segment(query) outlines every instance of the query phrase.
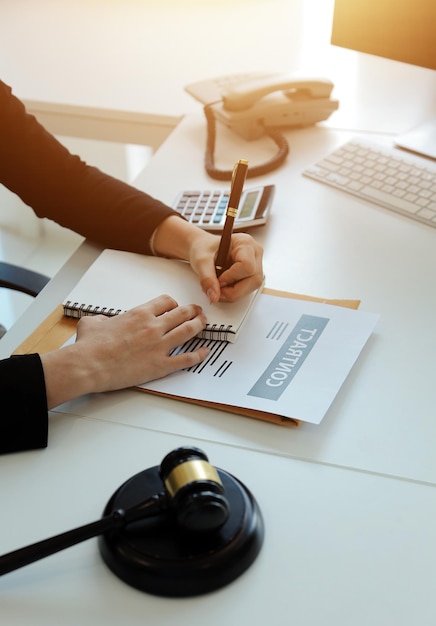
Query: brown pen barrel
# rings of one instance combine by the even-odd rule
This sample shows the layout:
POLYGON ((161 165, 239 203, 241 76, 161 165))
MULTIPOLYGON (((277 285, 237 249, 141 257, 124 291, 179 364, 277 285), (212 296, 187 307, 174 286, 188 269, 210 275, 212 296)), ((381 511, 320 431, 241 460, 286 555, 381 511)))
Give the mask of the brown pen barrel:
POLYGON ((233 174, 229 199, 226 214, 226 218, 218 250, 215 265, 217 277, 227 268, 231 237, 233 231, 234 221, 237 215, 239 204, 248 170, 248 161, 241 159, 236 163, 233 174))

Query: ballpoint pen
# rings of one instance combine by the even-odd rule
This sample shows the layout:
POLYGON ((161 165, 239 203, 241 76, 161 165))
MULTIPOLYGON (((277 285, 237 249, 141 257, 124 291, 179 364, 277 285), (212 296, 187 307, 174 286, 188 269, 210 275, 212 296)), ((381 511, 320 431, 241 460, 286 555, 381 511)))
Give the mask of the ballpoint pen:
POLYGON ((219 246, 215 263, 216 273, 218 278, 227 267, 231 236, 232 236, 234 221, 237 215, 239 204, 248 170, 248 161, 241 159, 236 164, 233 171, 229 199, 226 211, 226 218, 219 246))

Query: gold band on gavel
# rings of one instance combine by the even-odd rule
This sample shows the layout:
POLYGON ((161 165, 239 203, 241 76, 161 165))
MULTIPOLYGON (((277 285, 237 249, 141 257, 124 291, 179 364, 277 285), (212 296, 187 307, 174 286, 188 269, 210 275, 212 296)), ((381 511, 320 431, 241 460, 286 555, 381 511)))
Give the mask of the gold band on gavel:
POLYGON ((165 481, 165 486, 170 496, 173 497, 184 486, 194 481, 203 480, 208 480, 222 485, 222 484, 216 469, 207 462, 203 460, 198 459, 185 462, 178 465, 171 471, 165 481))

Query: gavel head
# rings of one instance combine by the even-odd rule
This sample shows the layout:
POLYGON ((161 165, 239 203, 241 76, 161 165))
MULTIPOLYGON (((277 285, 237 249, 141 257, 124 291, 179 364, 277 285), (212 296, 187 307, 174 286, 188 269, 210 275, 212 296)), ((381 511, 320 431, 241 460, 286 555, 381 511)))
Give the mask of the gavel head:
POLYGON ((177 522, 183 529, 196 532, 208 532, 219 529, 227 520, 229 516, 229 503, 225 496, 223 485, 216 469, 209 464, 207 456, 199 449, 194 447, 181 447, 170 452, 162 461, 159 470, 159 474, 164 484, 170 507, 174 514, 177 522))

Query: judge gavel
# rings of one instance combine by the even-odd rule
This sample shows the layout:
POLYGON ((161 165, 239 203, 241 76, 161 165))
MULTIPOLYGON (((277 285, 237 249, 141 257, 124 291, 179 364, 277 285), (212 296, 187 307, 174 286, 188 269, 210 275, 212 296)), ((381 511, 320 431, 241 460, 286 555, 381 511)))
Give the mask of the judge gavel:
POLYGON ((229 503, 224 494, 224 488, 216 469, 209 464, 207 456, 200 450, 194 447, 183 447, 170 452, 163 460, 159 468, 159 475, 162 481, 164 490, 149 497, 138 504, 127 509, 117 508, 107 515, 96 521, 6 554, 0 557, 0 575, 5 574, 19 568, 86 540, 124 527, 134 522, 162 514, 173 516, 178 527, 189 533, 212 533, 223 527, 229 516, 229 503))
POLYGON ((228 584, 243 573, 255 560, 263 543, 264 529, 262 516, 256 501, 248 489, 231 474, 211 466, 206 455, 196 447, 183 447, 170 452, 159 465, 140 472, 123 483, 110 498, 99 520, 7 554, 0 558, 0 574, 7 573, 98 535, 98 546, 103 560, 113 573, 126 583, 140 590, 159 595, 177 597, 203 594, 228 584))

